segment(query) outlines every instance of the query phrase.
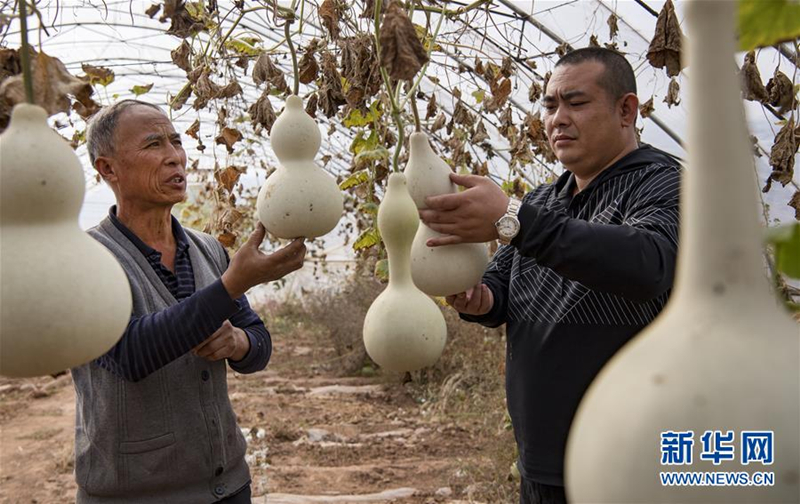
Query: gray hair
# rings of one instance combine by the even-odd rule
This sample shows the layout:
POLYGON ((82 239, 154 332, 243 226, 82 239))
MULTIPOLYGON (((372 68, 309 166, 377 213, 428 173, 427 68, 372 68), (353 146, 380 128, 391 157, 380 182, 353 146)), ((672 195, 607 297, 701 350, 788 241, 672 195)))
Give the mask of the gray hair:
POLYGON ((108 106, 104 107, 91 118, 88 124, 86 132, 86 142, 90 160, 92 167, 94 167, 96 159, 101 156, 113 155, 114 151, 114 138, 119 116, 128 108, 139 105, 150 107, 163 113, 161 108, 153 104, 138 100, 132 99, 125 99, 108 106))

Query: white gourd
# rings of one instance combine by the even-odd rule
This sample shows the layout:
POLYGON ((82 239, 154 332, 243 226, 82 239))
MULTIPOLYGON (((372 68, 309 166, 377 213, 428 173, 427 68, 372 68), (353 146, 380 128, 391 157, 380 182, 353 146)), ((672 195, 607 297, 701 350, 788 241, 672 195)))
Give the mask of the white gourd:
MULTIPOLYGON (((421 222, 414 239, 411 252, 411 268, 413 281, 419 289, 431 296, 446 296, 463 292, 479 283, 488 262, 488 250, 484 243, 466 243, 432 248, 425 245, 428 239, 443 236, 421 222)), ((404 171, 407 179, 409 193, 418 209, 426 209, 425 198, 429 196, 454 193, 458 190, 449 177, 451 170, 447 163, 434 153, 425 134, 420 132, 414 132, 410 138, 410 147, 409 160, 404 171)))
POLYGON ((314 159, 321 145, 321 136, 317 123, 304 111, 302 99, 293 95, 287 98, 285 108, 273 125, 270 136, 271 145, 280 162, 279 167, 267 179, 260 191, 257 200, 257 208, 259 219, 270 233, 278 238, 291 239, 300 237, 313 238, 327 234, 336 226, 343 212, 343 196, 334 178, 316 165, 314 159))
POLYGON ((66 142, 47 126, 47 113, 37 105, 20 104, 13 109, 10 125, 0 137, 0 274, 2 278, 0 290, 0 375, 20 377, 52 374, 88 362, 106 352, 118 341, 129 321, 132 305, 130 287, 125 273, 110 252, 80 229, 78 218, 84 195, 84 175, 80 162, 66 142))
POLYGON ((367 312, 364 323, 363 336, 366 349, 371 358, 383 368, 393 371, 412 371, 434 364, 442 353, 446 340, 446 324, 441 311, 433 300, 417 288, 411 278, 410 261, 411 244, 419 223, 418 213, 413 201, 408 193, 405 176, 400 173, 392 173, 389 178, 388 187, 378 213, 378 226, 387 250, 390 274, 388 286, 375 300, 367 312))
POLYGON ((688 164, 684 179, 681 214, 681 241, 675 290, 662 316, 626 346, 603 369, 584 397, 572 426, 566 454, 566 484, 571 503, 706 503, 796 503, 800 497, 800 329, 778 305, 765 277, 757 210, 757 189, 738 80, 733 72, 735 2, 693 1, 685 3, 688 28, 689 99, 688 164), (660 485, 659 471, 775 472, 775 486, 685 487, 660 485), (691 466, 661 466, 660 433, 664 431, 691 431, 695 434, 691 466), (741 432, 745 430, 774 430, 774 464, 741 464, 741 432), (700 458, 703 433, 714 431, 734 431, 734 460, 723 460, 719 466, 700 458))

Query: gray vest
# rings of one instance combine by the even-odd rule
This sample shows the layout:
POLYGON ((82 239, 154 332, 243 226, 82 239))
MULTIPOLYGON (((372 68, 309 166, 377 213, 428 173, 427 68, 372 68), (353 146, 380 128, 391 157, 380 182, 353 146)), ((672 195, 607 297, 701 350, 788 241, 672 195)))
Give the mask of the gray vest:
MULTIPOLYGON (((75 473, 78 486, 77 503, 142 503, 195 504, 212 503, 236 492, 251 480, 245 459, 246 443, 239 429, 228 397, 225 360, 210 363, 190 352, 138 382, 126 382, 92 362, 72 369, 76 395, 75 473)), ((127 274, 133 298, 133 315, 139 316, 159 311, 177 303, 139 250, 107 219, 87 232, 113 253, 127 274)), ((190 245, 189 251, 197 290, 217 281, 227 267, 223 250, 218 242, 209 235, 185 229, 190 245)))

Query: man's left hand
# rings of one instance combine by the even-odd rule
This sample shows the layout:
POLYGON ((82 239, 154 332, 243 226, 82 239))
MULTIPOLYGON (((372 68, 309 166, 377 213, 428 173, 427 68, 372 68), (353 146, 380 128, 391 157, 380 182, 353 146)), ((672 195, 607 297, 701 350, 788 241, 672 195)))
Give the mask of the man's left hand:
POLYGON ((239 361, 245 357, 250 348, 250 342, 246 333, 241 329, 233 326, 227 319, 219 329, 203 342, 192 350, 196 355, 209 361, 215 361, 228 358, 234 361, 239 361))
POLYGON ((425 201, 428 208, 420 211, 420 217, 427 226, 446 236, 428 239, 427 245, 431 247, 463 243, 481 243, 499 238, 495 224, 505 213, 508 206, 509 198, 499 186, 486 177, 451 173, 450 177, 453 182, 467 188, 464 192, 428 197, 425 201))

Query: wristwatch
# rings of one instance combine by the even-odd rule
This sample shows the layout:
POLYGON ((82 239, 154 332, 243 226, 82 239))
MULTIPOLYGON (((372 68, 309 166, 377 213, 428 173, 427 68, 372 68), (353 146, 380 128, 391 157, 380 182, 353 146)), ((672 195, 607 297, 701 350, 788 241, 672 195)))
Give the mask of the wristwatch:
POLYGON ((495 224, 499 237, 499 242, 504 245, 508 245, 519 232, 520 228, 520 223, 518 219, 518 213, 523 202, 510 196, 508 207, 506 212, 495 224))

